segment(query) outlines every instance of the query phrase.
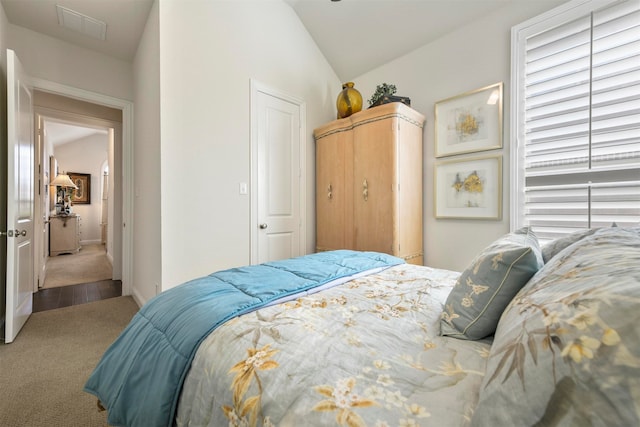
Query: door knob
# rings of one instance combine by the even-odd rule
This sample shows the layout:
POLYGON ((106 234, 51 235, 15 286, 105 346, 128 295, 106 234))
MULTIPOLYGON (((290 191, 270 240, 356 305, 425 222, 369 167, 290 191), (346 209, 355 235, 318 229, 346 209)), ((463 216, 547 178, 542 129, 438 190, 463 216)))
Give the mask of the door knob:
POLYGON ((259 228, 262 229, 267 229, 268 225, 265 223, 263 223, 259 225, 259 228))
POLYGON ((6 232, 0 231, 0 237, 2 236, 13 237, 26 236, 27 234, 27 230, 20 230, 16 229, 14 230, 9 230, 6 232))

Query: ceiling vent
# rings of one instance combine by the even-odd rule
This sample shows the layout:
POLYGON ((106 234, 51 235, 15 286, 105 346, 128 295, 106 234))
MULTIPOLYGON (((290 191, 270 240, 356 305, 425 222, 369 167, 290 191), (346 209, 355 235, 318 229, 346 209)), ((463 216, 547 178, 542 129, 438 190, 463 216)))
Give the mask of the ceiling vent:
POLYGON ((106 40, 106 23, 62 6, 56 4, 59 25, 69 29, 99 40, 106 40))

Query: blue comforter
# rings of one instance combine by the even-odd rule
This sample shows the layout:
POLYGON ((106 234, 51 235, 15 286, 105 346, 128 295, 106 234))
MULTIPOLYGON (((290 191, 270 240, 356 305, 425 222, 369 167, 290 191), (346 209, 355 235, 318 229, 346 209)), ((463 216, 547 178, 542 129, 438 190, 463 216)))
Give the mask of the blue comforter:
POLYGON ((258 309, 281 298, 309 290, 335 280, 374 268, 391 266, 403 263, 401 259, 381 253, 340 250, 222 271, 188 282, 158 295, 145 304, 122 333, 106 352, 85 385, 85 391, 95 394, 108 411, 108 422, 115 426, 172 426, 183 382, 199 345, 206 336, 229 319, 258 309))

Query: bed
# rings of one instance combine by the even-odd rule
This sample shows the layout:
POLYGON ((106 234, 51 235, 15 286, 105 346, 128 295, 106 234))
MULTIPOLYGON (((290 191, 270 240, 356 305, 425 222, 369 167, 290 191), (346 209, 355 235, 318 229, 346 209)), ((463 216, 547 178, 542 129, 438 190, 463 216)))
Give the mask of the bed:
POLYGON ((335 251, 215 273, 164 292, 146 304, 105 354, 84 388, 108 410, 110 424, 119 426, 427 426, 640 425, 640 228, 611 227, 577 232, 541 247, 531 229, 523 228, 498 239, 482 251, 464 271, 456 272, 406 264, 394 257, 370 252, 335 251), (295 277, 293 285, 285 285, 282 275, 295 277), (208 295, 211 288, 223 288, 225 292, 208 295), (237 296, 228 289, 240 289, 237 296))

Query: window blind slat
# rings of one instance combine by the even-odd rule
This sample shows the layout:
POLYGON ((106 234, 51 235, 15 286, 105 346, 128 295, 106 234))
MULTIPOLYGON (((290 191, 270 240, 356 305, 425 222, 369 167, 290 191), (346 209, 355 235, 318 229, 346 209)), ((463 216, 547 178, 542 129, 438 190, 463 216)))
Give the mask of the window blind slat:
POLYGON ((589 72, 586 70, 579 75, 576 73, 571 77, 567 76, 564 78, 545 82, 534 85, 527 86, 525 89, 525 97, 528 106, 533 107, 551 103, 555 100, 562 101, 589 96, 589 72))
MULTIPOLYGON (((592 85, 592 89, 595 94, 618 88, 635 87, 640 83, 640 58, 636 58, 638 60, 634 62, 635 68, 631 69, 627 68, 616 70, 617 69, 607 70, 611 72, 609 73, 595 76, 592 85)), ((618 65, 619 63, 610 65, 618 65)))
MULTIPOLYGON (((617 2, 594 11, 593 14, 593 21, 595 26, 601 26, 603 23, 618 19, 623 19, 628 16, 632 17, 634 19, 640 11, 636 0, 628 1, 617 2)), ((637 19, 635 22, 638 23, 637 19)))
POLYGON ((547 74, 552 75, 562 75, 567 73, 567 70, 573 69, 574 64, 584 64, 589 62, 590 51, 591 47, 589 43, 589 38, 582 39, 580 44, 568 49, 563 50, 558 47, 558 51, 550 54, 535 61, 532 61, 526 65, 530 71, 529 79, 537 80, 543 78, 547 74), (543 77, 536 77, 541 74, 543 77))
MULTIPOLYGON (((548 53, 545 54, 545 47, 560 42, 577 34, 583 33, 589 29, 590 25, 590 17, 581 17, 574 20, 567 22, 560 26, 555 27, 539 33, 528 38, 526 44, 525 48, 527 52, 527 58, 530 60, 535 60, 547 55, 548 53)), ((604 14, 601 19, 605 19, 604 14)))

